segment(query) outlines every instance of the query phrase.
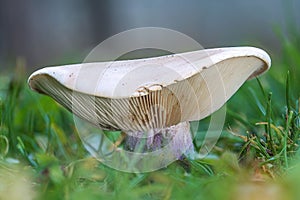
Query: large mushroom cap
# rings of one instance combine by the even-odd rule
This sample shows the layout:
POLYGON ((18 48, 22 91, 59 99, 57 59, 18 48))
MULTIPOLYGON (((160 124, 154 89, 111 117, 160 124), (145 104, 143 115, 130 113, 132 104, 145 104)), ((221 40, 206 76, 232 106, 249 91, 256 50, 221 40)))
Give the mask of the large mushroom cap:
POLYGON ((229 48, 223 48, 209 49, 157 57, 143 59, 103 62, 87 63, 44 68, 33 73, 28 80, 29 86, 34 90, 49 95, 76 115, 104 129, 131 130, 146 130, 166 127, 177 124, 183 121, 199 120, 209 115, 221 107, 237 90, 247 79, 254 77, 267 70, 270 66, 270 58, 267 53, 260 49, 252 47, 233 47, 229 48))

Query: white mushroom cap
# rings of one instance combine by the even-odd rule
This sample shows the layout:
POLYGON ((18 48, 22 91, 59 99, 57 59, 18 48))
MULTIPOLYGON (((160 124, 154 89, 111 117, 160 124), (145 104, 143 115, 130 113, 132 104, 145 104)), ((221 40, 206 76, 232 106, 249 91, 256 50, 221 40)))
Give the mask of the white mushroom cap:
POLYGON ((104 129, 131 130, 147 130, 155 128, 162 128, 177 124, 183 121, 199 120, 209 115, 221 107, 237 90, 247 79, 257 76, 268 69, 271 63, 270 58, 267 53, 260 49, 252 47, 233 47, 229 48, 217 48, 143 59, 103 62, 87 63, 44 68, 33 73, 29 78, 28 83, 33 90, 49 95, 61 104, 80 117, 104 129))

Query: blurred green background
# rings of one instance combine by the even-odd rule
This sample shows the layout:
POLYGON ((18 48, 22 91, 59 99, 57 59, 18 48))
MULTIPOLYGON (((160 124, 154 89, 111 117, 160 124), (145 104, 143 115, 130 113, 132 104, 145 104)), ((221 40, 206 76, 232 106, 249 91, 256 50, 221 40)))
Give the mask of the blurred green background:
POLYGON ((22 57, 26 59, 27 65, 27 71, 31 72, 41 67, 51 65, 58 65, 82 61, 90 50, 107 38, 122 31, 139 27, 151 26, 169 28, 183 33, 198 41, 205 48, 229 46, 252 45, 263 48, 274 56, 280 54, 282 45, 273 29, 283 30, 284 37, 287 37, 286 26, 295 26, 299 28, 300 24, 298 8, 300 8, 300 2, 296 0, 285 1, 281 0, 247 1, 232 0, 222 1, 203 1, 191 0, 187 1, 171 0, 136 1, 132 0, 119 1, 115 0, 106 1, 80 0, 68 0, 64 1, 56 0, 44 2, 33 0, 24 1, 20 0, 0 0, 0 65, 2 69, 14 67, 16 57, 22 57))
MULTIPOLYGON (((300 79, 300 1, 287 0, 243 1, 237 0, 217 1, 181 1, 177 0, 153 1, 114 0, 108 1, 59 0, 43 1, 0 0, 0 199, 79 199, 217 199, 300 199, 300 195, 298 187, 300 178, 299 136, 300 132, 300 79), (257 80, 247 81, 237 93, 227 102, 227 111, 226 122, 218 143, 207 158, 191 160, 187 158, 158 171, 149 173, 131 174, 117 171, 107 167, 91 157, 83 147, 74 126, 72 115, 48 97, 31 92, 25 82, 30 72, 45 66, 82 62, 91 49, 110 36, 129 29, 147 26, 156 26, 177 30, 195 39, 206 48, 249 45, 259 47, 267 51, 272 57, 272 68, 257 80)), ((194 140, 197 151, 202 143, 203 133, 209 122, 208 118, 200 122, 201 129, 194 140)))

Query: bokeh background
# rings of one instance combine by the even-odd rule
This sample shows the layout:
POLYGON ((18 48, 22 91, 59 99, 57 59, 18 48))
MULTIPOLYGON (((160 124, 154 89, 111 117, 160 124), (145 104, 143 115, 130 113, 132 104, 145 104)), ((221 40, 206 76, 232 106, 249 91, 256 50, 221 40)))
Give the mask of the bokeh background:
POLYGON ((122 1, 114 0, 107 1, 85 0, 59 0, 45 1, 29 0, 25 1, 19 0, 0 0, 0 71, 14 68, 17 58, 25 58, 27 73, 44 66, 81 62, 91 49, 107 38, 122 31, 138 27, 153 26, 173 29, 186 34, 196 40, 206 48, 214 47, 248 45, 260 47, 268 51, 273 58, 280 54, 281 44, 277 34, 278 30, 284 35, 289 26, 300 26, 300 1, 294 0, 285 1, 281 0, 259 0, 245 1, 237 0, 215 1, 203 1, 191 0, 187 1, 175 0, 158 0, 146 1, 126 0, 122 1))

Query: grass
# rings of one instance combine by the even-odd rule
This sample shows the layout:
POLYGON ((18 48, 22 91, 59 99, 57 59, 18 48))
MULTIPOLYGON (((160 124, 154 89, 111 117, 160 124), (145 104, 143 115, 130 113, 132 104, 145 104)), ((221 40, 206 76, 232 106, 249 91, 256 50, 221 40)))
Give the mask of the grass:
MULTIPOLYGON (((49 98, 45 96, 36 94, 29 90, 25 82, 26 78, 22 75, 24 70, 24 62, 18 61, 14 72, 0 78, 0 199, 98 199, 102 198, 119 199, 235 199, 300 199, 300 194, 297 187, 300 179, 300 158, 299 145, 300 123, 300 56, 300 36, 294 36, 292 40, 282 39, 282 57, 274 58, 271 70, 257 80, 248 81, 230 100, 227 105, 227 116, 225 126, 220 139, 208 158, 192 160, 187 159, 181 162, 176 162, 164 169, 149 173, 133 174, 120 172, 105 166, 90 156, 83 147, 74 126, 72 115, 49 98)), ((195 137, 195 147, 199 148, 202 138, 200 134, 195 137)), ((209 119, 200 122, 202 127, 206 127, 209 119)))

